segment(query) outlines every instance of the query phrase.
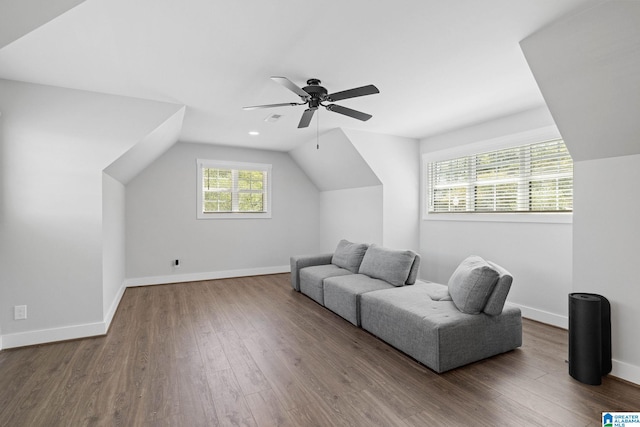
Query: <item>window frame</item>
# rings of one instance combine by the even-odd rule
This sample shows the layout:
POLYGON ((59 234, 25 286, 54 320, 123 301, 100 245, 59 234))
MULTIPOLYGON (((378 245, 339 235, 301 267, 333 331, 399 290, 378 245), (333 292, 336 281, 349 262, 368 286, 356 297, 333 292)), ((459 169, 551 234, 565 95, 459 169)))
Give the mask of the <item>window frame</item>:
MULTIPOLYGON (((271 199, 272 201, 272 165, 269 164, 206 159, 197 159, 196 163, 197 173, 196 185, 197 201, 196 211, 198 219, 268 219, 272 218, 271 199), (264 212, 243 212, 239 211, 227 212, 204 212, 204 183, 203 170, 206 168, 212 168, 232 170, 233 179, 237 180, 237 171, 257 171, 266 172, 266 188, 264 192, 266 197, 266 204, 264 212)), ((238 194, 241 192, 237 187, 237 181, 234 181, 232 188, 232 192, 238 194)))
POLYGON ((522 211, 502 213, 486 212, 428 213, 429 191, 428 163, 433 162, 480 154, 487 152, 511 148, 523 145, 545 142, 562 138, 556 126, 547 126, 541 128, 500 137, 457 146, 452 148, 427 152, 423 152, 421 164, 421 210, 422 220, 429 221, 514 222, 549 223, 573 223, 573 212, 530 212, 522 211))

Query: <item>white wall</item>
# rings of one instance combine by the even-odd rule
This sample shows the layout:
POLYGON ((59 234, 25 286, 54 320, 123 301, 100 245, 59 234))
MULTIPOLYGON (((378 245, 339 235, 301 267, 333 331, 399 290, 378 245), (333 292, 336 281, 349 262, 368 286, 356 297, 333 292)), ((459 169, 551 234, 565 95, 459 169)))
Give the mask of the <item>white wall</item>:
POLYGON ((315 253, 319 252, 319 195, 317 189, 287 153, 181 142, 175 145, 128 184, 126 197, 127 259, 127 283, 135 285, 223 277, 240 274, 255 274, 288 271, 289 257, 296 254, 315 253), (196 162, 197 158, 272 164, 272 219, 261 219, 196 220, 196 162), (171 266, 174 259, 181 259, 181 266, 178 270, 171 266))
POLYGON ((573 280, 572 290, 578 292, 589 291, 607 296, 612 304, 612 341, 613 374, 640 385, 640 345, 636 338, 640 315, 636 302, 638 298, 637 259, 639 248, 640 229, 638 225, 638 184, 640 116, 640 33, 637 26, 640 21, 640 3, 632 1, 608 1, 549 25, 521 42, 521 47, 576 164, 574 179, 573 280))
POLYGON ((0 208, 0 281, 3 291, 0 307, 0 320, 5 348, 104 333, 104 308, 109 305, 103 298, 114 294, 112 285, 103 294, 103 169, 175 112, 178 106, 59 88, 0 80, 0 109, 3 121, 0 178, 2 204, 0 208), (13 317, 14 305, 27 305, 28 319, 15 321, 13 317))
MULTIPOLYGON (((513 274, 514 282, 509 295, 509 302, 520 305, 526 317, 563 327, 567 326, 568 304, 567 295, 571 292, 572 274, 572 227, 570 223, 505 222, 440 220, 421 220, 420 243, 420 252, 422 256, 421 275, 424 279, 446 284, 458 264, 469 255, 475 254, 500 264, 513 274)), ((523 134, 538 134, 537 130, 554 124, 546 108, 539 108, 508 117, 422 140, 420 149, 424 153, 472 145, 488 140, 507 141, 511 138, 521 139, 523 134)))
POLYGON ((102 247, 102 293, 103 315, 110 323, 124 290, 126 274, 125 231, 125 188, 123 184, 105 173, 102 174, 102 234, 103 238, 102 247))
POLYGON ((346 135, 381 182, 383 187, 383 217, 382 244, 390 248, 419 250, 419 173, 420 169, 419 154, 419 145, 417 140, 395 136, 350 130, 345 130, 346 135))
POLYGON ((640 384, 640 342, 637 338, 640 321, 640 279, 638 275, 638 258, 640 254, 640 233, 638 185, 640 181, 640 155, 575 162, 575 188, 573 292, 589 292, 603 295, 611 302, 612 319, 613 374, 640 384))
MULTIPOLYGON (((4 183, 5 176, 0 168, 0 240, 4 239, 3 232, 4 234, 4 209, 1 207, 6 204, 4 194, 6 191, 4 183)), ((4 147, 4 130, 2 113, 0 110, 0 165, 4 165, 3 157, 4 147)), ((0 285, 0 306, 6 304, 7 298, 5 295, 5 286, 0 285)), ((4 322, 2 317, 0 317, 0 350, 3 350, 2 333, 2 326, 4 322)), ((0 271, 4 268, 3 261, 0 259, 0 271)), ((0 309, 0 315, 2 314, 1 307, 0 309)))
POLYGON ((572 253, 571 249, 572 235, 571 224, 522 223, 506 222, 428 221, 423 221, 421 233, 421 275, 424 279, 446 284, 449 278, 459 263, 469 255, 477 255, 500 264, 512 273, 514 280, 508 300, 520 306, 525 317, 567 328, 567 295, 571 292, 572 274, 572 253))
POLYGON ((353 242, 361 242, 382 244, 383 240, 382 232, 383 228, 383 186, 366 187, 331 191, 320 192, 320 248, 323 253, 333 252, 341 239, 346 239, 353 242))

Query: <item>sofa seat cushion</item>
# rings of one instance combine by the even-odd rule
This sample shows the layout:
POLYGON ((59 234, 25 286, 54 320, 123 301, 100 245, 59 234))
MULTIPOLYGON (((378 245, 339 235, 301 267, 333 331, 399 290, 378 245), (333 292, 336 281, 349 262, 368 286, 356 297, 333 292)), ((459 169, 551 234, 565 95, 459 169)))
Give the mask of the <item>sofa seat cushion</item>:
POLYGON ((324 305, 323 281, 325 278, 352 274, 349 270, 341 268, 333 264, 327 264, 323 265, 319 265, 302 268, 299 273, 300 277, 300 291, 320 304, 324 305))
POLYGON ((332 258, 331 263, 337 266, 348 270, 353 273, 358 273, 363 258, 368 248, 368 245, 363 243, 353 243, 343 239, 338 244, 332 258))
POLYGON ((429 298, 434 301, 452 301, 451 297, 448 291, 448 287, 444 285, 433 282, 418 280, 417 279, 416 284, 419 284, 429 298))
POLYGON ((475 314, 482 312, 499 278, 499 272, 485 260, 478 256, 470 256, 461 262, 450 278, 448 284, 449 292, 456 307, 464 313, 475 314))
POLYGON ((393 286, 385 281, 376 279, 360 274, 332 277, 324 280, 324 306, 331 310, 356 326, 360 326, 360 296, 365 293, 377 290, 393 288, 393 286))
POLYGON ((415 260, 417 255, 412 251, 406 250, 395 250, 382 247, 372 243, 367 250, 360 266, 359 273, 375 278, 383 280, 395 286, 402 286, 412 283, 407 283, 415 260))
POLYGON ((375 291, 362 294, 360 300, 361 324, 363 328, 437 372, 442 372, 498 354, 514 349, 522 345, 522 330, 520 309, 512 306, 505 306, 501 315, 491 316, 484 314, 473 315, 459 311, 452 301, 435 301, 431 299, 429 287, 419 282, 412 286, 375 291))

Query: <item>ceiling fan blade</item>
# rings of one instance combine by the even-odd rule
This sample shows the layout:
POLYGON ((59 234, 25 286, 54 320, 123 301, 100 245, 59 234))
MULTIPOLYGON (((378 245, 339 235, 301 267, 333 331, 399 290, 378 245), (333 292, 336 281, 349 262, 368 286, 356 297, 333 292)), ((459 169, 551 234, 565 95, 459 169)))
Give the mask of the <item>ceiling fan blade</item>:
POLYGON ((270 108, 286 106, 291 106, 304 105, 304 103, 279 103, 277 104, 260 105, 243 107, 243 110, 250 110, 259 109, 270 108))
POLYGON ((333 102, 345 99, 357 97, 380 93, 376 86, 372 85, 368 85, 352 89, 334 93, 327 96, 327 101, 333 102))
POLYGON ((368 114, 355 110, 338 105, 334 104, 330 104, 326 106, 326 109, 330 111, 348 116, 362 121, 367 121, 373 116, 368 114))
POLYGON ((272 76, 271 79, 276 82, 282 85, 288 89, 295 93, 302 98, 306 99, 311 96, 301 88, 287 78, 286 77, 272 76))
POLYGON ((298 128, 304 128, 308 127, 316 110, 315 108, 310 108, 305 110, 303 114, 299 123, 298 128))

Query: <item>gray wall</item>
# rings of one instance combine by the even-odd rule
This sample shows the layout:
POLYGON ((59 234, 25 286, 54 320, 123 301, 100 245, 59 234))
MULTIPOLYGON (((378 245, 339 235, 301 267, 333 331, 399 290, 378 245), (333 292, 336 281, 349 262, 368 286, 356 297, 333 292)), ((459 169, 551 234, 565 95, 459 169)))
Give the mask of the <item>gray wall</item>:
POLYGON ((287 271, 290 255, 319 252, 319 192, 287 153, 191 143, 177 143, 127 185, 126 199, 127 261, 128 284, 145 284, 222 277, 234 275, 287 271), (196 220, 196 162, 197 158, 272 164, 272 219, 234 219, 196 220), (181 259, 181 266, 178 270, 171 266, 174 259, 181 259))
POLYGON ((383 244, 383 185, 328 191, 320 192, 320 248, 323 253, 333 252, 341 239, 346 239, 353 242, 362 242, 383 244))

